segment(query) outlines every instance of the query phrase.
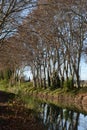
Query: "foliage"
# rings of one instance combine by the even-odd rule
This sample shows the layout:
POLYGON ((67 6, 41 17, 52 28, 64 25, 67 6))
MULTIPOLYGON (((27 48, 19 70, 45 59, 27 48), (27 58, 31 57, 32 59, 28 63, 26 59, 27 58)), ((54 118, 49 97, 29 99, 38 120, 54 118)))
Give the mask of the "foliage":
POLYGON ((3 80, 4 78, 3 71, 0 71, 0 80, 3 80))
POLYGON ((73 79, 72 78, 68 78, 68 79, 64 81, 63 87, 65 91, 71 90, 73 87, 73 79))
POLYGON ((9 81, 12 75, 12 71, 10 69, 6 69, 4 72, 4 80, 5 78, 8 82, 9 81))
POLYGON ((12 71, 8 68, 9 69, 1 70, 0 73, 0 80, 5 80, 9 81, 12 75, 12 71))
POLYGON ((0 90, 7 91, 9 84, 8 86, 8 81, 4 79, 5 80, 0 80, 0 90))
POLYGON ((50 89, 54 90, 55 89, 60 88, 60 81, 57 71, 53 72, 53 74, 51 80, 52 84, 50 89))

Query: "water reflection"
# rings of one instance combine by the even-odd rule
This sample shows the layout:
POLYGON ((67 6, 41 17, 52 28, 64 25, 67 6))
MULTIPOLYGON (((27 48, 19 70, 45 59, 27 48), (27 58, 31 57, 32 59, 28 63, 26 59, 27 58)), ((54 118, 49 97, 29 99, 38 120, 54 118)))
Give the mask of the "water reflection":
POLYGON ((49 130, 87 130, 87 114, 85 115, 81 113, 77 112, 73 111, 75 110, 64 109, 55 105, 51 104, 48 104, 40 101, 34 98, 30 97, 23 97, 23 99, 22 99, 25 103, 27 107, 32 109, 36 111, 37 111, 40 121, 41 119, 45 126, 46 125, 48 129, 49 130))
POLYGON ((48 130, 87 130, 87 115, 84 115, 78 112, 74 112, 73 110, 63 109, 59 107, 52 104, 41 103, 39 106, 41 108, 40 111, 39 117, 46 126, 47 126, 48 130))

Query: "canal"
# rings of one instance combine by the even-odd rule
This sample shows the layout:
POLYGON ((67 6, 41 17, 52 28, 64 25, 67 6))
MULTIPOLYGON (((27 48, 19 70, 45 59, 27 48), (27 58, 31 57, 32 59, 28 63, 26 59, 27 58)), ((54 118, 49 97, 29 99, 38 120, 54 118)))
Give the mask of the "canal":
POLYGON ((60 106, 50 103, 44 102, 40 100, 30 97, 27 97, 23 98, 23 100, 25 104, 28 108, 34 109, 38 114, 38 117, 40 121, 44 124, 47 129, 48 130, 87 130, 87 113, 81 112, 80 112, 77 110, 70 109, 67 107, 68 108, 64 108, 60 106))

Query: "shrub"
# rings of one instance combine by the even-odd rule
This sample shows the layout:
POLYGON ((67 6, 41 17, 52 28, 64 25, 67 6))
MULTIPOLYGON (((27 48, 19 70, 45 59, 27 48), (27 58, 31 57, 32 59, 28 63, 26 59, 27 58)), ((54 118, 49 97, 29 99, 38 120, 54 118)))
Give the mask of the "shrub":
POLYGON ((4 78, 3 71, 0 71, 0 80, 3 80, 4 78))
POLYGON ((65 91, 70 90, 71 90, 73 86, 73 79, 71 78, 69 78, 65 81, 64 82, 63 86, 64 90, 67 90, 65 91))
POLYGON ((8 81, 10 78, 12 74, 12 71, 10 69, 6 69, 4 72, 4 79, 6 79, 8 81))
POLYGON ((53 90, 59 88, 60 88, 60 80, 57 72, 56 70, 53 74, 52 78, 51 79, 52 84, 51 85, 51 89, 53 90))

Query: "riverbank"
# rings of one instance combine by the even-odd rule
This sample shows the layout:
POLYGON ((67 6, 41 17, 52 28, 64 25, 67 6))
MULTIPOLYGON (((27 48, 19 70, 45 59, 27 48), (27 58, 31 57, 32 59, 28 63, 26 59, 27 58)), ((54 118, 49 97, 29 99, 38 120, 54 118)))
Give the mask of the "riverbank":
POLYGON ((69 93, 64 93, 54 94, 56 93, 52 94, 40 92, 36 92, 38 93, 32 92, 34 93, 29 93, 29 95, 35 97, 36 98, 37 96, 38 99, 46 101, 57 105, 60 106, 67 108, 74 109, 84 112, 86 112, 87 114, 87 93, 78 93, 77 95, 73 95, 69 93))
POLYGON ((44 101, 52 103, 57 105, 60 106, 72 109, 75 109, 79 111, 86 112, 87 114, 87 92, 77 92, 77 94, 75 93, 69 92, 59 91, 55 90, 57 91, 52 91, 52 92, 48 90, 49 91, 43 90, 45 91, 39 91, 33 90, 35 91, 28 91, 28 95, 31 96, 32 96, 41 100, 45 100, 44 101))
POLYGON ((22 93, 26 95, 32 96, 41 100, 45 100, 44 101, 52 103, 60 106, 65 107, 72 109, 75 109, 81 112, 87 113, 87 88, 82 88, 78 89, 76 88, 72 90, 66 90, 59 88, 60 89, 50 90, 49 88, 45 89, 41 88, 36 88, 32 87, 29 83, 29 85, 24 87, 25 86, 21 86, 21 88, 19 91, 20 94, 21 92, 21 90, 22 89, 23 92, 22 93))
POLYGON ((19 86, 18 84, 18 86, 8 87, 5 88, 7 92, 8 91, 14 93, 21 96, 21 95, 24 96, 22 95, 32 96, 41 100, 43 100, 47 102, 51 102, 52 103, 63 107, 67 107, 71 109, 77 109, 78 111, 85 112, 87 113, 87 88, 83 88, 79 89, 79 90, 75 88, 76 89, 70 90, 65 90, 60 88, 55 90, 50 90, 49 88, 45 89, 41 88, 36 88, 32 87, 32 83, 23 83, 19 86))
POLYGON ((0 91, 0 130, 45 130, 44 126, 41 124, 35 116, 34 113, 34 111, 30 109, 27 109, 24 105, 17 97, 15 99, 15 94, 2 91, 0 91))

